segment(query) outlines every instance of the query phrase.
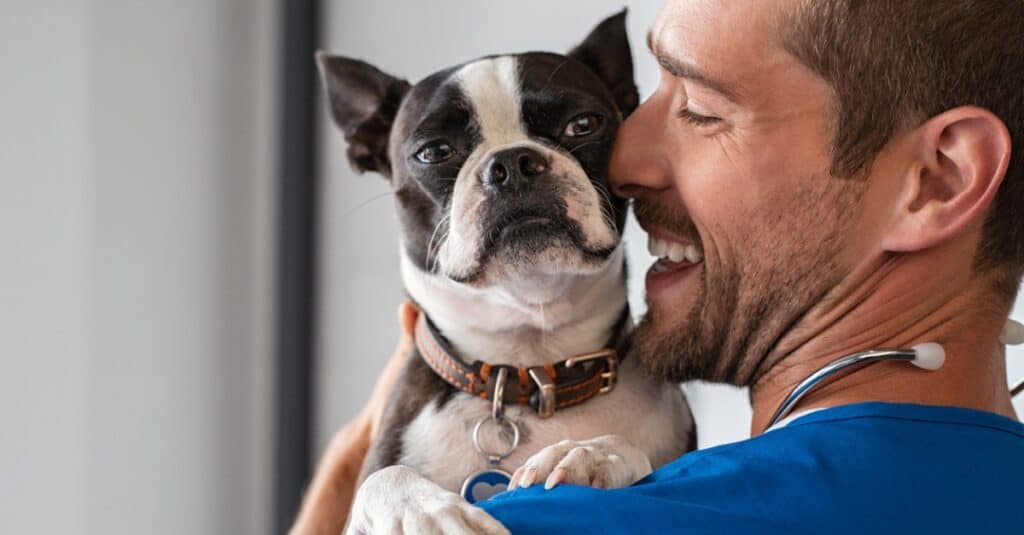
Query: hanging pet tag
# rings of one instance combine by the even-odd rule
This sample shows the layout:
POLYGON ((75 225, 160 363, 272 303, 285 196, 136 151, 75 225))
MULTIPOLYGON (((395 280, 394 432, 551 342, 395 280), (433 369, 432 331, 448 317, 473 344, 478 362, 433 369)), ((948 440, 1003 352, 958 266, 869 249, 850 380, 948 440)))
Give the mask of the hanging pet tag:
POLYGON ((487 416, 478 421, 472 433, 472 437, 475 448, 482 454, 486 456, 491 467, 480 472, 470 475, 464 482, 460 493, 470 504, 479 502, 506 490, 511 479, 511 474, 499 468, 501 460, 511 454, 519 444, 520 434, 518 426, 514 421, 506 418, 499 412, 495 411, 499 416, 487 416), (512 436, 511 446, 503 452, 490 452, 485 450, 480 442, 480 431, 484 423, 492 420, 499 425, 506 426, 511 430, 512 436))
POLYGON ((482 471, 467 478, 464 483, 461 490, 461 495, 471 504, 482 501, 507 490, 512 475, 500 469, 493 468, 482 471))

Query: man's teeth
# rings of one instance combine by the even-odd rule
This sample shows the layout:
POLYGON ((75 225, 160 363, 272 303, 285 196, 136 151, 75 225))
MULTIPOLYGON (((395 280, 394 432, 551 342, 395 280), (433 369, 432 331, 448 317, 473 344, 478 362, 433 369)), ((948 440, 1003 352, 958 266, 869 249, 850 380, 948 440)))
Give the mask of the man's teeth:
POLYGON ((687 254, 688 246, 673 242, 669 244, 668 250, 666 255, 671 262, 680 262, 687 259, 687 254))
POLYGON ((662 260, 667 260, 671 262, 676 263, 687 261, 694 264, 701 262, 704 258, 700 250, 694 245, 685 245, 681 243, 664 240, 649 236, 648 246, 650 254, 662 260))
POLYGON ((660 258, 666 256, 668 246, 668 242, 658 239, 651 235, 649 235, 648 246, 649 252, 652 256, 660 258))

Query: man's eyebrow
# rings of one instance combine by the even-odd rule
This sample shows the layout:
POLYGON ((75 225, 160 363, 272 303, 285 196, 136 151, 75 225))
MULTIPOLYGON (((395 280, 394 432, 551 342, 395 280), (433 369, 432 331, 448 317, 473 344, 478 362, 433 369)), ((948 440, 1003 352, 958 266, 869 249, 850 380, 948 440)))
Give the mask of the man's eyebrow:
POLYGON ((721 94, 734 102, 738 101, 737 92, 725 84, 713 78, 701 71, 694 65, 674 58, 656 49, 652 32, 648 31, 646 40, 648 48, 654 56, 661 67, 673 76, 686 79, 705 86, 721 94))

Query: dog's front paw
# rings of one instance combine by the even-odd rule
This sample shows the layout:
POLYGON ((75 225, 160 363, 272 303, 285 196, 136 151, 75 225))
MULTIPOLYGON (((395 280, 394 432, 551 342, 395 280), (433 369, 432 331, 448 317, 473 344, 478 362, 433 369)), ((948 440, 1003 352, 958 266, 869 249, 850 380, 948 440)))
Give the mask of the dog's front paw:
POLYGON ((508 535, 508 529, 481 509, 469 504, 460 496, 442 488, 405 466, 390 466, 370 475, 359 489, 354 501, 347 535, 407 533, 426 534, 467 534, 508 535))
POLYGON ((647 455, 624 439, 613 435, 607 435, 582 442, 566 440, 545 448, 530 458, 514 473, 509 486, 509 491, 519 487, 528 487, 544 479, 546 490, 562 483, 603 488, 615 488, 628 486, 651 473, 652 467, 647 455))

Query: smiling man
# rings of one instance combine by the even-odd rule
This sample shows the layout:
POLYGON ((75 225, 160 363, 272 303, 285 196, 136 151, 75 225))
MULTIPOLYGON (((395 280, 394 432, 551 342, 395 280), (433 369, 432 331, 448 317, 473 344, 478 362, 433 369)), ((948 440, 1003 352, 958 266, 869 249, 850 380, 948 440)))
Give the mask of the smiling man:
POLYGON ((1024 3, 1018 1, 694 0, 666 2, 649 35, 649 47, 663 69, 660 87, 622 126, 611 169, 617 193, 633 199, 637 218, 652 238, 652 253, 661 257, 646 276, 648 313, 633 336, 633 351, 651 370, 674 380, 698 379, 750 386, 754 414, 751 440, 689 454, 630 488, 610 491, 572 487, 515 491, 483 505, 515 533, 550 531, 831 532, 1014 531, 1024 524, 1024 510, 1010 481, 1024 481, 1024 428, 1013 415, 999 335, 1019 286, 1024 257, 1024 164, 1011 148, 1024 134, 1024 3), (845 355, 872 348, 909 347, 922 342, 940 342, 948 353, 945 366, 930 372, 900 363, 878 363, 847 374, 806 396, 788 425, 765 432, 769 418, 795 385, 825 364, 845 355), (696 249, 680 262, 673 250, 696 249))
POLYGON ((668 0, 649 33, 649 46, 662 68, 661 84, 620 129, 611 175, 618 195, 629 197, 659 259, 646 276, 649 311, 633 335, 632 353, 656 373, 677 381, 697 379, 750 386, 754 417, 749 440, 688 454, 627 489, 605 490, 562 485, 547 491, 537 485, 498 496, 481 505, 514 533, 567 532, 1015 532, 1024 525, 1018 487, 1024 479, 1024 431, 1011 406, 1000 332, 1016 296, 1024 263, 1024 150, 1012 151, 1024 142, 1024 1, 1010 0, 668 0), (843 375, 804 398, 785 425, 766 429, 771 416, 797 383, 838 357, 873 348, 906 348, 925 341, 943 344, 947 361, 937 372, 894 362, 874 364, 843 375))

